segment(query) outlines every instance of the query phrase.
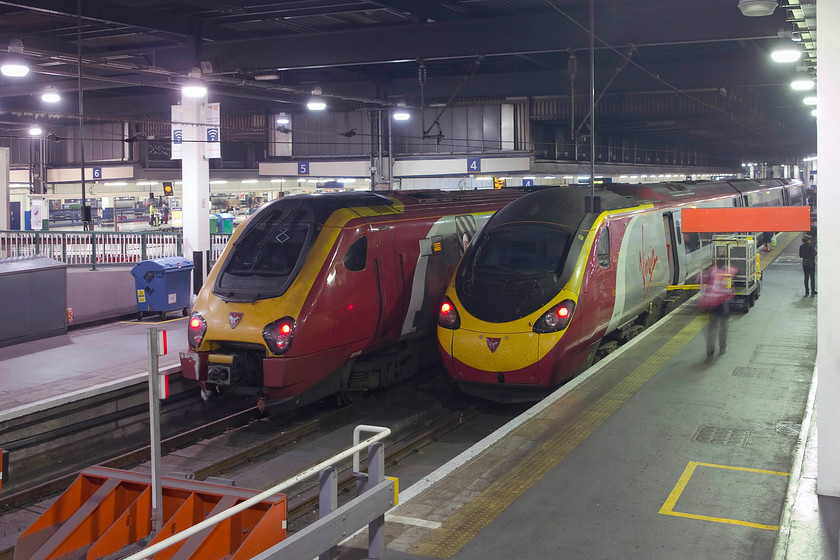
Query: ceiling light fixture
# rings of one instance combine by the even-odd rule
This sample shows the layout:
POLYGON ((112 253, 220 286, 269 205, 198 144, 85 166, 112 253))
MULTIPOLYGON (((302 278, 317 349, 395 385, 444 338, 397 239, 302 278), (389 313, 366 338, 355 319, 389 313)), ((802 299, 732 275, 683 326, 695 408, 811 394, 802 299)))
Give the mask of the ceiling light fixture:
POLYGON ((43 132, 43 131, 39 126, 35 125, 33 125, 29 130, 30 137, 31 136, 40 136, 43 132))
POLYGON ((202 74, 200 69, 197 67, 192 67, 188 73, 189 80, 183 84, 181 91, 185 97, 196 98, 204 97, 207 93, 207 89, 204 83, 200 79, 202 74))
POLYGON ((787 41, 786 42, 777 46, 771 53, 771 57, 774 62, 781 63, 792 63, 798 61, 801 57, 802 53, 800 49, 787 41))
POLYGON ((809 78, 798 78, 791 83, 792 90, 801 91, 808 91, 814 88, 814 81, 809 78))
POLYGON ((739 0, 738 7, 744 16, 753 17, 759 17, 772 15, 778 5, 776 0, 739 0))
POLYGON ((397 108, 392 114, 393 120, 402 121, 406 121, 410 119, 411 115, 406 109, 406 101, 399 101, 397 104, 397 108))
POLYGON ((319 85, 312 88, 311 92, 313 96, 307 103, 307 108, 312 111, 323 111, 326 107, 326 103, 320 97, 322 94, 322 89, 319 85))
POLYGON ((804 104, 810 106, 817 105, 817 97, 815 96, 808 96, 803 99, 804 104))
POLYGON ((9 77, 24 77, 29 73, 30 69, 26 60, 22 55, 23 51, 23 43, 18 39, 14 39, 8 46, 9 55, 5 58, 0 66, 0 73, 9 77))
POLYGON ((41 97, 42 101, 49 103, 55 103, 61 100, 61 97, 57 89, 53 86, 46 86, 46 87, 41 97))

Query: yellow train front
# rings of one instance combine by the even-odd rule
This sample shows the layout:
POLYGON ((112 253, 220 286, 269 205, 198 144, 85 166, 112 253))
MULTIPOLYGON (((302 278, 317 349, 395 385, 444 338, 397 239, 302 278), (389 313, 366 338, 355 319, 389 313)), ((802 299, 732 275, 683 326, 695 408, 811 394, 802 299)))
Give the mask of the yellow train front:
POLYGON ((439 350, 448 373, 466 393, 502 402, 533 401, 593 362, 601 339, 608 333, 634 323, 664 297, 676 266, 669 266, 670 226, 653 204, 607 192, 599 193, 603 212, 587 213, 583 205, 587 189, 559 188, 528 195, 500 210, 474 240, 454 275, 440 309, 438 323, 439 350), (617 277, 621 279, 622 290, 616 293, 617 277))

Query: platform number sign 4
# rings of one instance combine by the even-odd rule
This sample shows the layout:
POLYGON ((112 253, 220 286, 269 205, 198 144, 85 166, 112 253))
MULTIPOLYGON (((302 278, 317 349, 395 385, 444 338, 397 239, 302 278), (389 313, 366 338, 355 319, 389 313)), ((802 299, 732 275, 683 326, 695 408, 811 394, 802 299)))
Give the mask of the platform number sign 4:
POLYGON ((476 173, 481 172, 481 158, 467 158, 467 173, 476 173))
POLYGON ((310 162, 306 161, 299 161, 298 164, 298 175, 309 175, 310 171, 310 162))

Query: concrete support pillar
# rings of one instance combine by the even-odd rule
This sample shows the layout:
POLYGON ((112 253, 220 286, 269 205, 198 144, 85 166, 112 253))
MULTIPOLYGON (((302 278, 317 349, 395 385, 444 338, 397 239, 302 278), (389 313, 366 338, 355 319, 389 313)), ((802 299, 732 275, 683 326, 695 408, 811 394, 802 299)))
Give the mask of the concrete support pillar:
MULTIPOLYGON (((840 57, 836 56, 840 49, 840 34, 827 32, 820 35, 817 47, 819 70, 817 87, 818 105, 818 178, 817 182, 819 211, 817 288, 818 292, 818 350, 817 365, 819 380, 817 397, 818 419, 818 467, 817 490, 819 495, 840 496, 840 408, 836 405, 840 394, 840 346, 837 342, 840 331, 836 318, 840 312, 840 291, 833 288, 840 274, 840 223, 831 217, 838 215, 834 208, 840 209, 840 189, 836 184, 840 175, 840 128, 840 106, 836 101, 840 96, 840 57)), ((840 2, 827 2, 817 3, 817 13, 821 29, 830 30, 840 27, 840 2)))
POLYGON ((182 96, 183 142, 182 152, 183 232, 183 248, 184 256, 195 261, 196 266, 194 273, 196 287, 202 285, 206 275, 210 246, 209 222, 210 206, 209 162, 205 156, 205 145, 206 135, 204 121, 204 108, 207 97, 195 98, 182 96))

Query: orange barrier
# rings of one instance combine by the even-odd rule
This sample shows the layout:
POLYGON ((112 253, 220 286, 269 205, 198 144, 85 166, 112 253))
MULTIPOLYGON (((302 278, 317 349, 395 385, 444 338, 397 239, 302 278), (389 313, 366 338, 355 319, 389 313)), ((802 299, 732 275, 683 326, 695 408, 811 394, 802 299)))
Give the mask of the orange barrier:
MULTIPOLYGON (((162 528, 151 540, 151 475, 94 466, 82 472, 70 487, 17 539, 14 560, 43 560, 63 558, 93 559, 105 557, 132 545, 138 550, 162 540, 259 493, 255 491, 186 480, 163 478, 162 528)), ((155 560, 166 560, 173 558, 180 560, 246 560, 286 538, 286 496, 280 493, 250 508, 155 555, 155 560)))
POLYGON ((806 206, 794 207, 744 207, 722 208, 683 208, 681 212, 682 220, 682 231, 690 232, 724 233, 751 232, 810 231, 810 208, 806 206))

